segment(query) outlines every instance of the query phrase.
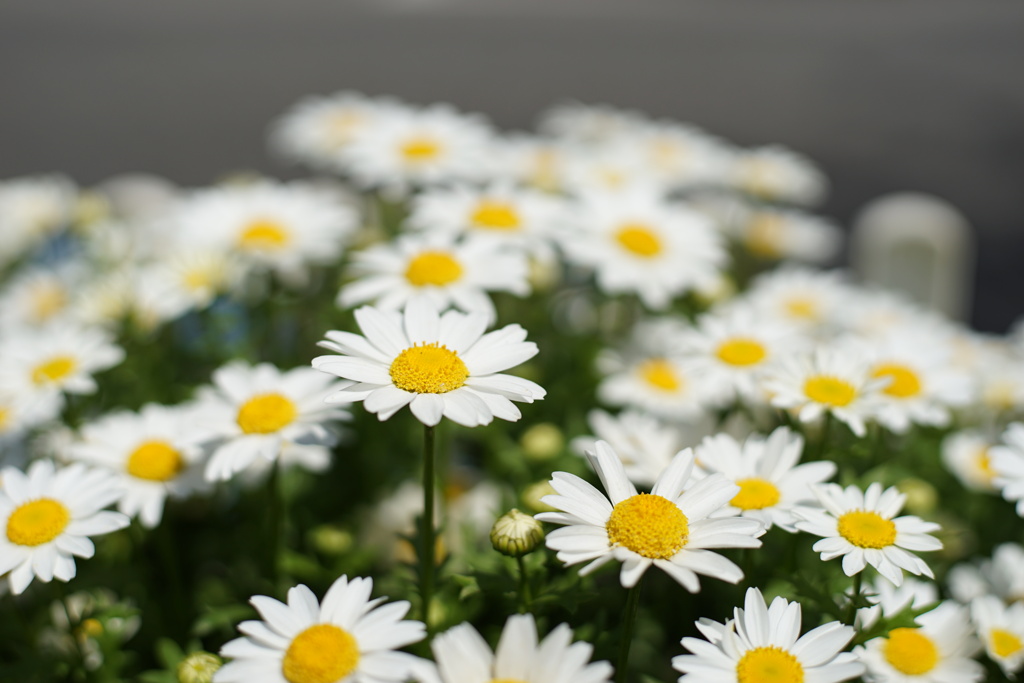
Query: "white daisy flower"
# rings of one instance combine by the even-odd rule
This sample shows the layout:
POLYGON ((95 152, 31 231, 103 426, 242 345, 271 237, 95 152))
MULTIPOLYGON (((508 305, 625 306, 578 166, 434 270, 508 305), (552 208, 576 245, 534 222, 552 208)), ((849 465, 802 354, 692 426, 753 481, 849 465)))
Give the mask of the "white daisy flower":
POLYGON ((875 683, 972 683, 984 679, 984 668, 971 658, 979 649, 979 644, 972 634, 972 628, 967 609, 950 601, 939 604, 936 608, 916 618, 919 627, 900 627, 891 630, 886 637, 874 638, 853 651, 867 668, 865 680, 875 683))
POLYGON ((918 610, 939 603, 938 591, 935 583, 907 577, 899 587, 885 580, 868 581, 865 585, 864 592, 871 605, 857 610, 854 626, 862 631, 872 628, 882 617, 891 618, 908 609, 918 610))
POLYGON ((0 265, 14 261, 52 236, 70 222, 77 197, 76 187, 67 178, 57 175, 16 178, 0 182, 0 225, 4 226, 0 234, 0 265))
POLYGON ((534 382, 500 373, 533 357, 537 352, 536 344, 525 341, 526 331, 518 325, 510 325, 485 334, 487 316, 449 311, 441 315, 424 299, 414 299, 401 313, 362 307, 355 311, 356 321, 365 336, 343 331, 330 331, 319 345, 339 354, 313 358, 314 368, 347 380, 326 400, 339 403, 363 401, 367 410, 385 420, 407 405, 418 420, 428 426, 437 425, 443 416, 467 427, 489 424, 496 417, 514 422, 522 416, 511 400, 530 403, 545 397, 546 391, 534 382))
POLYGON ((0 295, 0 322, 5 330, 17 326, 40 327, 70 314, 74 288, 81 282, 83 273, 79 262, 70 262, 57 267, 43 266, 31 267, 22 271, 8 282, 0 295))
POLYGON ((56 416, 64 406, 64 394, 92 394, 98 389, 93 375, 121 363, 125 356, 124 350, 113 343, 110 335, 98 329, 58 322, 33 330, 21 330, 8 334, 4 340, 0 354, 0 383, 25 402, 26 412, 46 419, 56 416))
POLYGON ((819 683, 836 683, 862 675, 864 668, 851 653, 842 652, 854 635, 854 629, 837 621, 827 623, 801 635, 801 604, 777 596, 768 607, 759 589, 751 586, 746 593, 743 608, 734 608, 734 618, 723 624, 703 619, 696 624, 706 639, 687 637, 680 642, 691 654, 679 655, 672 659, 673 668, 685 674, 678 679, 680 683, 739 681, 743 683, 800 683, 804 681, 819 683))
POLYGON ((1000 489, 1003 497, 1010 502, 1016 502, 1016 510, 1018 515, 1024 517, 1024 423, 1016 422, 1009 425, 1001 439, 1004 445, 997 445, 991 449, 991 464, 995 477, 992 483, 1000 489))
POLYGON ((781 146, 768 146, 741 151, 736 155, 733 170, 733 185, 755 198, 773 202, 812 206, 821 202, 827 190, 827 181, 823 174, 805 157, 781 146))
POLYGON ((496 172, 497 178, 507 178, 519 184, 548 193, 558 193, 566 190, 566 169, 571 152, 564 144, 554 141, 526 135, 512 135, 506 134, 498 139, 496 151, 500 158, 496 172))
POLYGON ((1005 675, 1014 678, 1024 665, 1024 602, 1019 602, 1008 606, 995 596, 988 595, 974 599, 971 605, 971 616, 988 656, 999 665, 1005 675))
POLYGON ((539 642, 533 614, 511 615, 507 620, 496 648, 493 652, 481 635, 468 623, 461 624, 437 636, 431 644, 437 665, 425 668, 419 679, 425 683, 485 683, 501 681, 523 683, 610 683, 613 670, 607 661, 589 662, 593 647, 587 642, 572 642, 572 632, 568 624, 560 624, 539 642))
POLYGON ((693 456, 689 448, 680 452, 656 481, 650 494, 638 493, 628 478, 621 460, 606 442, 599 441, 587 458, 600 478, 607 494, 603 494, 581 478, 565 472, 554 472, 551 484, 559 494, 546 496, 541 500, 560 511, 537 514, 536 519, 567 526, 547 534, 547 547, 557 551, 557 558, 568 565, 589 562, 579 573, 587 574, 613 559, 623 562, 619 582, 627 588, 635 585, 647 569, 653 565, 663 570, 690 592, 699 592, 698 573, 733 583, 743 580, 743 572, 731 561, 708 549, 713 548, 759 548, 763 527, 757 520, 738 518, 709 518, 737 494, 740 489, 717 474, 692 482, 693 456))
POLYGON ((539 258, 549 259, 554 255, 553 247, 557 234, 565 224, 568 207, 564 201, 534 190, 518 188, 506 183, 494 183, 484 188, 478 189, 463 185, 426 191, 413 199, 408 222, 409 227, 428 233, 441 232, 459 235, 485 235, 503 245, 522 250, 539 258))
POLYGON ((574 229, 565 233, 563 247, 569 261, 594 269, 599 289, 609 294, 635 293, 647 308, 662 309, 668 307, 674 297, 714 281, 726 260, 726 254, 719 235, 704 216, 681 204, 667 202, 650 193, 629 193, 623 196, 591 196, 581 203, 574 217, 574 229))
POLYGON ((166 228, 177 232, 179 249, 212 250, 236 254, 248 265, 273 271, 287 282, 301 284, 306 279, 308 265, 333 263, 339 258, 344 245, 356 227, 356 213, 337 193, 306 184, 262 181, 250 184, 219 187, 200 191, 182 202, 166 228))
POLYGON ((943 464, 951 471, 964 486, 972 490, 992 493, 998 491, 994 483, 996 475, 991 462, 991 448, 996 445, 997 441, 976 430, 961 430, 948 434, 943 440, 941 446, 941 456, 943 464))
POLYGON ((31 464, 25 473, 12 467, 0 470, 0 526, 5 532, 0 535, 0 575, 7 574, 11 593, 22 594, 34 577, 46 583, 55 578, 67 582, 77 574, 74 557, 91 558, 95 547, 88 537, 109 533, 128 526, 130 520, 122 513, 102 510, 117 500, 121 494, 114 477, 105 471, 75 463, 57 471, 50 460, 40 460, 31 464))
POLYGON ((403 195, 411 188, 434 185, 462 180, 473 181, 484 179, 490 172, 491 128, 482 116, 462 113, 447 105, 436 104, 424 108, 403 107, 381 112, 368 127, 345 146, 339 158, 341 168, 361 185, 403 195))
POLYGON ((282 371, 267 362, 252 367, 238 360, 220 368, 213 374, 213 386, 204 388, 196 414, 202 415, 207 438, 217 441, 204 472, 208 481, 226 480, 262 461, 271 463, 280 458, 283 463, 294 457, 311 457, 326 464, 330 448, 338 441, 334 422, 349 419, 349 414, 344 408, 325 404, 325 398, 338 388, 339 383, 321 374, 303 367, 282 371))
POLYGON ((751 254, 765 260, 791 260, 809 263, 822 264, 830 262, 838 255, 843 243, 843 233, 839 227, 823 218, 799 211, 745 205, 738 208, 728 225, 737 242, 751 254))
POLYGON ((1024 572, 1019 571, 1024 564, 1024 546, 1014 543, 1003 543, 996 547, 991 556, 974 564, 960 564, 953 567, 948 576, 948 582, 951 593, 955 599, 964 604, 971 602, 975 598, 990 593, 999 597, 1008 603, 1016 601, 1024 602, 1024 572))
POLYGON ((406 235, 391 243, 374 245, 353 254, 348 273, 356 279, 340 289, 336 302, 343 309, 369 302, 382 310, 401 310, 413 298, 426 297, 438 311, 453 306, 465 312, 483 313, 490 324, 496 318, 496 311, 488 292, 508 292, 521 297, 529 294, 527 259, 522 252, 507 249, 497 242, 478 237, 456 242, 453 237, 435 233, 422 236, 406 235))
POLYGON ((610 143, 595 147, 577 145, 569 148, 570 153, 566 155, 564 180, 568 194, 583 198, 595 198, 622 199, 634 194, 647 194, 660 197, 667 196, 671 188, 664 177, 659 175, 637 147, 633 139, 618 139, 610 143))
POLYGON ((634 133, 642 128, 647 122, 647 117, 638 111, 628 110, 602 104, 595 105, 576 102, 565 102, 551 107, 540 115, 538 129, 544 135, 585 144, 606 143, 614 139, 634 133))
POLYGON ((631 482, 640 486, 651 486, 683 447, 695 445, 708 433, 710 426, 700 423, 668 425, 650 414, 634 410, 627 410, 616 416, 601 410, 593 410, 588 413, 588 423, 595 436, 578 437, 572 441, 572 449, 582 456, 595 448, 597 441, 606 441, 619 456, 631 482))
POLYGON ((73 459, 102 467, 116 474, 123 492, 117 508, 130 517, 138 517, 144 527, 153 528, 161 522, 166 497, 183 498, 203 488, 202 468, 204 452, 201 443, 204 435, 192 428, 197 418, 192 409, 147 404, 137 413, 125 411, 112 414, 85 425, 81 431, 81 439, 72 444, 69 455, 73 459))
POLYGON ((718 473, 741 488, 724 509, 729 513, 757 519, 769 530, 775 524, 790 532, 796 531, 793 509, 797 506, 805 506, 816 499, 810 486, 824 482, 836 473, 835 463, 824 461, 799 464, 804 442, 803 438, 786 427, 778 427, 767 438, 752 434, 743 444, 725 433, 707 437, 694 449, 699 469, 709 474, 718 473))
POLYGON ((719 184, 728 172, 732 157, 724 142, 693 126, 673 121, 654 121, 640 126, 636 132, 626 136, 662 185, 676 189, 683 189, 710 184, 719 184))
POLYGON ((868 563, 896 586, 902 583, 904 571, 935 578, 929 566, 911 552, 940 550, 943 543, 929 534, 940 529, 939 525, 910 515, 895 517, 903 507, 906 496, 893 487, 883 490, 881 484, 874 482, 864 492, 853 485, 843 488, 836 484, 817 485, 812 487, 823 509, 797 508, 793 511, 799 520, 795 525, 800 530, 822 537, 812 548, 826 561, 843 556, 843 572, 848 576, 860 573, 868 563))
POLYGON ((743 299, 753 307, 759 318, 775 318, 799 328, 808 333, 821 334, 836 326, 841 313, 846 310, 846 302, 849 297, 849 287, 843 282, 842 275, 835 271, 820 271, 792 266, 787 266, 763 274, 755 278, 743 299))
POLYGON ((161 319, 170 320, 189 310, 202 310, 209 306, 219 294, 237 291, 243 280, 244 266, 237 253, 215 250, 185 250, 169 254, 156 261, 145 265, 151 289, 159 293, 158 299, 160 307, 161 319))
POLYGON ((220 655, 233 659, 214 673, 213 683, 404 683, 418 659, 397 649, 422 640, 426 634, 423 622, 402 619, 411 607, 407 601, 397 601, 381 605, 385 598, 370 599, 373 579, 342 576, 333 583, 320 603, 310 589, 302 584, 289 589, 287 604, 266 596, 253 596, 250 601, 262 619, 242 622, 237 628, 245 636, 228 642, 220 651, 220 655))
POLYGON ((868 356, 856 346, 835 344, 831 346, 821 346, 812 353, 797 354, 780 360, 765 378, 763 386, 771 395, 771 405, 794 412, 802 423, 816 422, 828 412, 848 426, 859 437, 866 433, 865 421, 875 416, 878 410, 880 390, 890 381, 883 377, 873 378, 869 373, 868 356))

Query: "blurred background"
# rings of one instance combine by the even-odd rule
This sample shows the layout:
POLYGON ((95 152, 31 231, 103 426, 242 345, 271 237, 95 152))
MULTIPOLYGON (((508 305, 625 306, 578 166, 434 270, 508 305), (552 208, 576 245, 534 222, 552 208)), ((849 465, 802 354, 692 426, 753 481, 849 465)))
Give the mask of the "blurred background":
POLYGON ((960 210, 974 228, 978 254, 971 321, 979 329, 1003 333, 1024 307, 1024 3, 998 0, 840 1, 821 3, 793 0, 670 1, 552 0, 229 0, 158 3, 125 0, 0 2, 0 178, 62 171, 84 186, 123 172, 146 171, 185 185, 206 184, 231 171, 254 170, 285 178, 307 174, 274 158, 266 148, 269 123, 303 96, 352 89, 373 95, 390 94, 415 103, 447 101, 462 109, 483 112, 501 128, 527 129, 545 106, 568 100, 615 105, 690 122, 739 145, 783 144, 817 161, 832 183, 822 213, 849 227, 866 202, 895 191, 921 191, 941 196, 960 210))

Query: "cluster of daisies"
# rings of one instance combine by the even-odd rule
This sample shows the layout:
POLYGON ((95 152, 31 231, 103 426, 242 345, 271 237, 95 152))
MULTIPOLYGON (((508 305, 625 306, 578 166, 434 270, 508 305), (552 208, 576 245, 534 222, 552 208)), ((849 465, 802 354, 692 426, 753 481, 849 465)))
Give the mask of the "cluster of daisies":
MULTIPOLYGON (((174 674, 188 683, 603 683, 639 671, 683 682, 979 681, 994 670, 1012 678, 1024 665, 1024 327, 1004 337, 979 334, 899 297, 864 287, 840 271, 820 269, 840 252, 841 230, 813 212, 827 186, 811 161, 779 146, 742 149, 691 125, 609 107, 563 104, 542 115, 537 133, 505 134, 479 115, 345 92, 301 101, 274 123, 272 149, 319 174, 299 182, 235 174, 208 188, 181 188, 154 176, 122 176, 85 189, 58 175, 0 181, 0 594, 0 614, 53 599, 41 584, 72 581, 93 564, 102 583, 104 541, 143 546, 163 531, 173 557, 192 541, 167 523, 188 506, 190 534, 202 535, 202 522, 267 507, 273 520, 252 543, 288 554, 273 570, 307 571, 309 586, 275 575, 250 602, 258 617, 241 623, 185 629, 211 651, 183 659, 174 674), (693 628, 653 647, 663 661, 629 659, 632 619, 671 615, 677 602, 713 611, 684 615, 693 628), (406 445, 437 428, 443 448, 437 500, 431 473, 420 483, 406 445), (437 595, 411 590, 407 567, 417 559, 438 582, 437 595), (280 522, 281 471, 293 476, 293 527, 280 522), (436 505, 443 562, 433 568, 433 529, 424 537, 436 505), (409 593, 393 603, 372 595, 375 583, 409 593), (621 632, 600 634, 629 600, 621 632), (294 528, 326 508, 331 512, 316 528, 294 528), (345 496, 363 488, 376 504, 353 504, 345 496), (338 490, 325 501, 300 498, 311 490, 338 490), (351 470, 369 477, 352 487, 351 470)), ((251 567, 224 557, 183 569, 197 587, 214 574, 252 595, 251 567)), ((220 592, 196 589, 196 605, 141 620, 205 612, 220 592)), ((81 621, 71 642, 98 638, 104 628, 81 621)), ((126 666, 123 659, 95 657, 82 667, 126 666)))

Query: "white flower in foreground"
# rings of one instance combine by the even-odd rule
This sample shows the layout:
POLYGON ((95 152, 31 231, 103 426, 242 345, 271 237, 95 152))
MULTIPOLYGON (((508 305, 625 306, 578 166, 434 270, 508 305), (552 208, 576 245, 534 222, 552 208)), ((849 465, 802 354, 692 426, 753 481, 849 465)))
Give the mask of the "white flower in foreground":
POLYGON ((431 645, 437 664, 426 668, 419 678, 426 683, 484 683, 493 682, 538 683, 604 683, 611 680, 612 668, 608 661, 589 662, 593 647, 587 642, 572 642, 572 631, 567 624, 560 624, 539 642, 533 614, 509 616, 494 653, 477 631, 468 623, 461 624, 437 636, 431 645))
POLYGON ((853 651, 867 667, 866 680, 875 683, 973 683, 983 679, 984 668, 971 658, 979 649, 979 644, 972 634, 972 628, 966 608, 948 601, 917 618, 918 627, 902 627, 890 630, 887 637, 874 638, 853 651))
POLYGON ((266 596, 253 596, 250 601, 263 619, 242 622, 237 628, 245 636, 226 643, 219 654, 233 659, 214 674, 214 683, 396 683, 404 683, 418 658, 395 650, 425 638, 425 627, 421 622, 403 619, 410 606, 406 600, 381 605, 385 598, 370 599, 373 579, 342 576, 333 583, 320 603, 308 587, 299 585, 289 589, 287 604, 266 596))
POLYGON ((855 346, 837 346, 819 347, 815 352, 784 358, 764 379, 764 388, 772 394, 771 402, 774 406, 793 411, 802 423, 815 422, 828 413, 846 424, 859 437, 866 433, 865 422, 878 412, 880 391, 890 381, 885 378, 872 378, 868 370, 868 360, 855 346))
POLYGON ((994 475, 993 484, 1000 489, 1003 497, 1010 502, 1016 502, 1016 510, 1018 515, 1024 517, 1024 423, 1017 422, 1011 424, 1002 436, 1003 445, 996 446, 991 449, 991 464, 994 475))
POLYGON ((226 480, 248 468, 280 459, 284 462, 294 457, 327 463, 329 448, 337 442, 337 434, 330 423, 350 418, 343 407, 324 405, 325 398, 339 386, 337 382, 305 367, 282 371, 267 362, 251 367, 242 362, 233 362, 216 370, 213 376, 214 386, 205 388, 196 413, 202 416, 207 436, 218 441, 206 467, 205 478, 210 481, 226 480))
POLYGON ((863 673, 864 668, 853 655, 842 651, 855 634, 854 629, 837 621, 830 622, 801 635, 801 605, 777 596, 768 607, 759 589, 751 587, 747 590, 743 608, 734 608, 734 618, 723 624, 703 619, 696 624, 707 639, 684 637, 680 643, 692 653, 673 657, 673 667, 684 674, 679 679, 680 683, 726 682, 756 683, 835 683, 857 677, 863 673))
POLYGON ((566 565, 589 562, 579 573, 586 574, 613 559, 622 562, 620 581, 624 587, 633 587, 650 566, 657 566, 691 592, 699 592, 698 573, 735 584, 743 578, 743 572, 731 561, 709 550, 713 548, 759 548, 763 526, 757 520, 740 518, 708 519, 738 493, 739 488, 719 475, 713 475, 695 482, 691 480, 693 456, 689 448, 680 452, 656 481, 650 494, 638 493, 626 474, 622 462, 606 442, 599 441, 587 457, 600 478, 607 494, 603 494, 581 478, 565 472, 554 472, 551 483, 559 495, 544 496, 543 502, 560 511, 537 514, 537 519, 567 526, 549 533, 546 543, 566 565))
POLYGON ((167 497, 183 498, 203 488, 202 463, 204 452, 200 444, 203 435, 194 428, 196 415, 187 408, 147 404, 137 413, 125 411, 112 414, 85 425, 81 431, 81 440, 71 445, 70 454, 72 458, 105 468, 117 475, 124 492, 118 503, 119 511, 131 517, 137 516, 145 527, 152 528, 160 523, 167 497))
POLYGON ((705 438, 695 449, 698 467, 708 473, 720 473, 740 487, 739 493, 730 500, 726 509, 732 513, 759 520, 769 530, 774 524, 790 532, 796 531, 793 509, 816 499, 810 486, 826 481, 836 472, 836 465, 830 461, 823 461, 798 464, 804 445, 803 437, 784 426, 776 429, 766 438, 759 435, 751 435, 742 445, 726 433, 705 438))
POLYGON ((904 570, 917 575, 934 576, 928 565, 911 552, 940 550, 943 543, 929 534, 940 529, 939 525, 909 515, 896 517, 907 498, 894 487, 883 490, 881 484, 874 482, 864 492, 853 485, 843 488, 834 483, 812 487, 824 509, 796 508, 793 513, 801 520, 796 523, 797 529, 822 537, 812 548, 826 561, 843 556, 843 572, 848 576, 860 573, 868 563, 896 586, 902 583, 904 570))
POLYGON ((1007 606, 996 596, 983 596, 974 600, 971 605, 971 613, 977 632, 983 642, 987 655, 997 663, 1006 675, 1012 677, 1024 666, 1024 603, 1020 602, 1007 606))
POLYGON ((348 273, 356 278, 340 290, 335 303, 345 308, 369 302, 383 310, 401 310, 414 297, 427 297, 438 311, 454 306, 462 311, 484 313, 492 323, 497 315, 489 292, 508 292, 521 297, 527 295, 530 289, 527 282, 528 266, 525 254, 517 250, 511 250, 494 241, 478 237, 456 242, 453 236, 435 233, 422 236, 405 236, 392 243, 375 245, 353 254, 348 273))
POLYGON ((0 555, 0 575, 7 573, 11 592, 21 594, 35 577, 46 583, 55 578, 67 582, 77 574, 74 557, 91 558, 96 550, 89 537, 109 533, 128 526, 130 520, 122 513, 102 510, 117 500, 121 494, 114 477, 105 471, 76 464, 57 470, 50 460, 33 462, 25 473, 12 467, 0 471, 0 555))
POLYGON ((513 324, 485 334, 487 316, 449 311, 441 315, 424 299, 410 301, 403 313, 384 311, 371 307, 361 307, 355 311, 356 320, 365 336, 343 331, 329 331, 319 345, 340 354, 320 356, 312 360, 313 367, 346 380, 326 401, 336 403, 364 401, 364 407, 384 421, 408 404, 417 420, 429 426, 437 425, 443 416, 470 427, 490 423, 494 417, 516 422, 522 415, 511 400, 530 403, 545 397, 546 391, 534 382, 500 373, 533 357, 537 352, 536 344, 525 341, 526 332, 521 326, 513 324))

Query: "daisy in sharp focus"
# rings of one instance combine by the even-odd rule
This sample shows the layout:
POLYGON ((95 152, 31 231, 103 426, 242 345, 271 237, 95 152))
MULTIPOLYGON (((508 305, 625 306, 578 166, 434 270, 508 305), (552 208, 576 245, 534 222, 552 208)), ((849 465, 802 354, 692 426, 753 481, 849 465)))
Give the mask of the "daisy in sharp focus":
POLYGON ((21 594, 35 577, 46 583, 55 578, 67 582, 76 576, 75 556, 89 559, 96 552, 89 537, 113 532, 129 525, 129 518, 121 513, 103 510, 122 495, 115 478, 107 472, 76 463, 58 470, 50 460, 40 460, 31 464, 25 472, 12 468, 0 470, 0 530, 0 575, 6 574, 13 594, 21 594))
POLYGON ((786 427, 778 427, 767 438, 752 434, 742 445, 727 433, 708 437, 694 449, 699 469, 709 474, 720 473, 740 487, 740 492, 730 500, 726 509, 729 513, 757 519, 769 530, 774 524, 790 532, 796 531, 793 509, 797 506, 806 506, 816 499, 810 486, 824 482, 835 474, 837 468, 831 460, 799 464, 804 442, 803 437, 786 427))
POLYGON ((363 306, 355 311, 356 322, 365 336, 343 331, 329 331, 319 345, 337 353, 313 358, 313 367, 346 380, 326 400, 333 403, 363 401, 366 409, 384 421, 407 405, 418 420, 428 426, 437 425, 443 416, 463 425, 472 427, 490 423, 494 417, 517 421, 522 415, 511 401, 530 402, 544 398, 546 391, 534 382, 501 372, 534 357, 538 350, 535 343, 525 341, 526 331, 516 323, 485 334, 487 316, 448 311, 441 315, 425 299, 416 299, 409 302, 402 313, 363 306))
POLYGON ((335 303, 344 308, 369 302, 383 310, 400 310, 413 298, 426 297, 438 311, 453 306, 465 312, 485 313, 490 324, 497 317, 494 305, 488 293, 502 291, 521 297, 530 293, 527 281, 528 264, 524 253, 506 248, 499 243, 478 237, 456 242, 453 237, 442 234, 406 235, 391 243, 374 245, 353 254, 348 273, 354 280, 341 288, 335 303))
POLYGON ((339 383, 306 367, 282 371, 268 363, 250 366, 242 362, 231 362, 213 373, 213 387, 204 387, 195 414, 203 416, 201 427, 214 446, 205 470, 207 481, 225 481, 252 467, 297 458, 327 466, 330 448, 337 442, 336 422, 349 419, 349 414, 343 407, 324 404, 325 398, 337 389, 339 383))
POLYGON ((593 647, 587 642, 572 642, 572 631, 567 624, 561 624, 539 641, 533 614, 511 615, 507 620, 496 648, 493 652, 480 634, 469 623, 463 623, 437 636, 431 644, 437 666, 428 665, 417 678, 424 683, 610 683, 613 670, 608 661, 589 662, 593 647))
POLYGON ((219 654, 232 660, 215 672, 213 683, 405 683, 418 658, 396 650, 421 640, 427 635, 422 622, 403 619, 411 605, 406 601, 397 601, 381 605, 385 598, 370 599, 373 579, 342 576, 334 582, 320 603, 309 588, 301 584, 288 590, 287 604, 266 596, 253 596, 250 601, 262 619, 242 622, 237 627, 244 636, 226 643, 219 654))
POLYGON ((136 413, 125 411, 111 414, 85 425, 81 430, 81 438, 71 445, 70 458, 105 468, 117 475, 124 492, 118 503, 119 511, 131 517, 138 517, 144 527, 152 528, 160 524, 166 499, 170 497, 183 498, 204 488, 203 476, 204 452, 201 443, 205 435, 193 427, 197 417, 190 407, 171 407, 149 404, 136 413))
POLYGON ((672 658, 673 668, 682 672, 679 683, 727 682, 754 683, 834 683, 854 678, 864 673, 864 666, 851 654, 842 651, 855 634, 854 629, 837 621, 827 623, 801 635, 801 604, 777 596, 768 607, 759 589, 751 586, 746 593, 743 608, 734 608, 734 617, 723 624, 705 619, 695 624, 707 640, 691 637, 683 638, 681 643, 690 653, 672 658))
POLYGON ((1004 674, 1012 678, 1024 667, 1024 602, 1018 602, 1008 606, 995 596, 987 595, 975 599, 970 606, 972 619, 985 648, 987 655, 1000 666, 1004 674))
POLYGON ((843 556, 842 569, 848 577, 860 573, 868 563, 893 584, 901 585, 904 572, 935 578, 927 564, 911 552, 934 551, 942 548, 942 543, 930 534, 940 529, 939 525, 909 515, 897 517, 907 497, 893 487, 884 490, 877 481, 863 491, 853 485, 843 488, 836 484, 825 484, 812 487, 823 509, 797 508, 793 511, 798 519, 796 526, 799 530, 822 537, 812 548, 826 561, 843 556))
POLYGON ((568 565, 589 562, 579 573, 587 574, 613 559, 622 562, 620 581, 623 587, 633 587, 651 565, 660 568, 689 591, 695 593, 700 589, 697 573, 733 583, 741 581, 744 573, 731 561, 708 549, 760 547, 763 525, 757 520, 733 517, 709 519, 740 491, 738 487, 717 474, 692 482, 693 456, 689 449, 680 452, 658 478, 650 493, 639 493, 628 478, 621 460, 606 442, 599 441, 587 458, 603 483, 605 494, 577 476, 563 472, 554 472, 551 483, 559 495, 545 496, 542 500, 559 511, 536 514, 537 520, 566 525, 546 535, 547 547, 557 551, 557 558, 568 565))

